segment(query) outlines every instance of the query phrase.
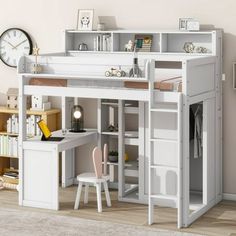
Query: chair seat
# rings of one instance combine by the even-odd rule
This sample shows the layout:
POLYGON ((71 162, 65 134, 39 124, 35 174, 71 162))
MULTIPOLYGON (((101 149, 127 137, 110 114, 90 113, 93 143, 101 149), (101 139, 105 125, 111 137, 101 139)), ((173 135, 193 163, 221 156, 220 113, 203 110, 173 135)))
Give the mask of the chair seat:
POLYGON ((102 176, 102 178, 97 178, 94 172, 93 174, 92 172, 90 173, 83 173, 77 176, 77 180, 82 182, 91 183, 101 183, 109 180, 110 176, 106 175, 107 176, 102 176))

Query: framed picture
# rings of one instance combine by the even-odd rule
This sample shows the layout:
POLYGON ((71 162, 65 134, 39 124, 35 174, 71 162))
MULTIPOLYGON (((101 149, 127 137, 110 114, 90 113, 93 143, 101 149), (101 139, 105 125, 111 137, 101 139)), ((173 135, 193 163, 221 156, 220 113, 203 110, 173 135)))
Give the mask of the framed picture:
POLYGON ((192 18, 180 18, 179 21, 179 30, 186 31, 199 31, 200 29, 200 25, 199 21, 196 20, 192 18))
POLYGON ((93 24, 93 16, 94 12, 93 9, 80 9, 78 10, 77 25, 77 30, 89 31, 92 30, 93 24))

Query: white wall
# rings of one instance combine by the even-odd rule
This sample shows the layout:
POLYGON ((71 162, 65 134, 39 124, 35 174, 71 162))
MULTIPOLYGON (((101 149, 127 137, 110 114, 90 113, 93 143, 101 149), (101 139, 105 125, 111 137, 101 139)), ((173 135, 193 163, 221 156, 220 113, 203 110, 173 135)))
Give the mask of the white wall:
MULTIPOLYGON (((106 16, 113 25, 117 25, 121 28, 141 28, 145 29, 174 28, 178 27, 178 17, 194 17, 200 20, 202 24, 224 29, 225 34, 224 39, 224 70, 226 74, 226 80, 224 83, 224 186, 224 192, 236 194, 236 184, 235 186, 236 174, 235 168, 236 166, 236 104, 236 92, 232 88, 232 63, 236 58, 236 26, 235 28, 236 16, 235 12, 236 6, 236 0, 230 0, 223 1, 217 0, 171 0, 167 1, 161 0, 131 0, 127 1, 123 0, 118 1, 106 0, 19 0, 0 0, 1 11, 0 18, 0 32, 11 27, 17 27, 22 28, 31 34, 32 38, 37 41, 42 53, 47 52, 62 51, 61 38, 61 31, 66 28, 74 28, 76 24, 77 12, 77 8, 91 8, 95 9, 95 22, 98 16, 106 16)), ((0 62, 0 100, 1 98, 1 93, 5 93, 8 87, 13 87, 17 85, 16 73, 15 69, 9 68, 0 62)))

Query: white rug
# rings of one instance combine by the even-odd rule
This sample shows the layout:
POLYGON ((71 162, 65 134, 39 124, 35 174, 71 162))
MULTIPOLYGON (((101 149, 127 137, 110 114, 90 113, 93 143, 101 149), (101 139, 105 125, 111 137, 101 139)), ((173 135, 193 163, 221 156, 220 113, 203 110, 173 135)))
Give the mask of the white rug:
POLYGON ((1 206, 0 211, 0 236, 69 236, 114 236, 181 236, 196 236, 196 234, 185 233, 159 230, 151 227, 128 225, 89 220, 73 217, 56 215, 36 212, 26 211, 22 211, 14 209, 2 208, 1 206))

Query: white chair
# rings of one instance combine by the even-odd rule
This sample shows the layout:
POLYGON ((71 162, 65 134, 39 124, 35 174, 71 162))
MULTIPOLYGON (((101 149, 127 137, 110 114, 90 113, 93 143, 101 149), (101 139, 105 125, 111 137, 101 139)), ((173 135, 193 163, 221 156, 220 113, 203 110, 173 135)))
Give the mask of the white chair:
POLYGON ((102 173, 102 150, 97 147, 94 148, 93 153, 93 161, 95 173, 84 173, 77 176, 77 179, 79 183, 75 202, 74 209, 79 209, 79 206, 82 189, 83 184, 85 184, 84 203, 85 204, 89 203, 88 202, 88 198, 89 184, 93 183, 96 188, 97 196, 97 202, 98 212, 102 212, 101 190, 101 185, 103 182, 104 187, 107 205, 109 208, 111 205, 110 195, 109 193, 108 186, 107 182, 109 181, 109 177, 107 174, 107 165, 108 151, 108 147, 106 143, 104 146, 104 173, 102 173))

